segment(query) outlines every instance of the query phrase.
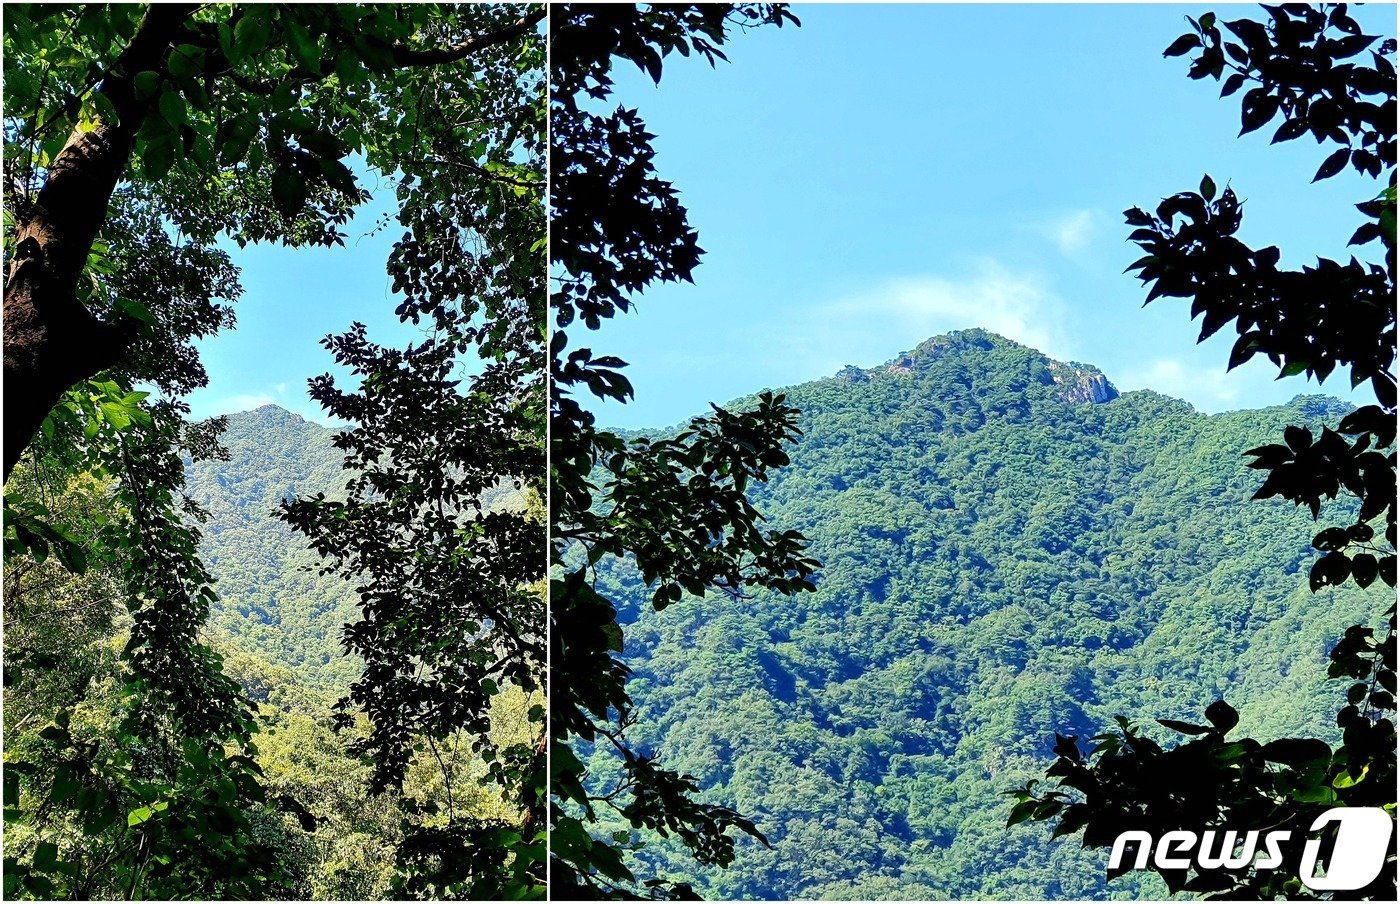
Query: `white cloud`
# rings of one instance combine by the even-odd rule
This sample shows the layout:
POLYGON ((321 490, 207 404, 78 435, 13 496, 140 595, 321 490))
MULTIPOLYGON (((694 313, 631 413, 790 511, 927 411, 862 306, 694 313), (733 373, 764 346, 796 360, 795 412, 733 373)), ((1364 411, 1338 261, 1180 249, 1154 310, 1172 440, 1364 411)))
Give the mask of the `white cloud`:
POLYGON ((1013 272, 993 261, 984 261, 976 274, 962 280, 932 275, 891 279, 857 295, 838 300, 827 308, 845 328, 895 327, 904 335, 905 345, 894 344, 901 350, 933 335, 964 328, 981 327, 1021 343, 1048 352, 1064 345, 1060 327, 1063 303, 1051 293, 1037 274, 1013 272))
POLYGON ((1150 389, 1169 396, 1187 400, 1207 411, 1217 411, 1236 403, 1240 396, 1241 382, 1237 375, 1229 375, 1223 365, 1206 368, 1191 365, 1179 359, 1166 358, 1147 362, 1142 366, 1125 374, 1114 383, 1122 390, 1150 389))
POLYGON ((275 405, 298 415, 307 420, 333 427, 345 426, 343 422, 330 417, 308 398, 286 395, 287 384, 276 384, 272 388, 276 395, 265 392, 244 393, 217 397, 207 388, 198 390, 189 397, 192 419, 201 420, 211 417, 248 411, 268 405, 275 405))
POLYGON ((1066 325, 1067 305, 1050 290, 1043 276, 1034 272, 1012 270, 991 259, 984 259, 968 274, 954 277, 928 274, 889 278, 832 300, 815 302, 796 319, 788 315, 771 323, 770 336, 781 337, 783 353, 773 356, 771 343, 764 348, 773 360, 773 384, 786 384, 829 376, 848 363, 867 368, 877 366, 931 337, 960 329, 983 328, 1063 360, 1075 358, 1076 346, 1066 325))
POLYGON ((209 416, 232 413, 250 410, 267 405, 278 404, 278 400, 272 396, 265 393, 258 394, 242 394, 226 397, 210 404, 209 416))
POLYGON ((1094 235, 1099 218, 1095 212, 1090 210, 1075 210, 1050 220, 1038 224, 1035 228, 1038 233, 1052 242, 1064 256, 1071 258, 1075 258, 1086 249, 1094 235))

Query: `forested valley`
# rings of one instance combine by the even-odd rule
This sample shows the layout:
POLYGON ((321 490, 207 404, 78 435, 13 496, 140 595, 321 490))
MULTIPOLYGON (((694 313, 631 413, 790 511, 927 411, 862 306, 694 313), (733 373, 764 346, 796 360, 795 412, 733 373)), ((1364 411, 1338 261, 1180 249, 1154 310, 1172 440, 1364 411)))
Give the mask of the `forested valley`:
MULTIPOLYGON (((1300 396, 1287 406, 1210 415, 1152 391, 1117 392, 1093 366, 1064 363, 980 329, 933 337, 877 369, 846 368, 833 377, 786 390, 787 401, 803 411, 791 463, 751 492, 757 506, 777 525, 802 531, 823 564, 814 593, 788 597, 760 591, 740 602, 715 594, 656 612, 635 571, 626 565, 600 568, 599 592, 619 601, 637 712, 628 736, 637 749, 697 778, 706 800, 726 803, 753 818, 772 848, 745 837, 730 868, 698 869, 679 844, 638 847, 634 872, 693 882, 702 896, 723 898, 1052 899, 1167 894, 1156 875, 1132 874, 1105 884, 1106 851, 1051 841, 1049 824, 1006 825, 1013 789, 1042 774, 1057 732, 1089 737, 1114 726, 1117 715, 1201 720, 1191 702, 1223 696, 1241 712, 1240 730, 1261 739, 1338 736, 1332 716, 1343 687, 1326 676, 1337 625, 1374 620, 1390 588, 1345 586, 1309 593, 1311 515, 1281 500, 1247 502, 1259 483, 1240 451, 1268 442, 1286 425, 1334 421, 1352 407, 1325 396, 1300 396)), ((601 747, 586 761, 601 793, 617 778, 614 755, 601 747)), ((1143 731, 1165 743, 1174 734, 1147 718, 1143 731)), ((599 826, 627 834, 624 820, 599 826)))

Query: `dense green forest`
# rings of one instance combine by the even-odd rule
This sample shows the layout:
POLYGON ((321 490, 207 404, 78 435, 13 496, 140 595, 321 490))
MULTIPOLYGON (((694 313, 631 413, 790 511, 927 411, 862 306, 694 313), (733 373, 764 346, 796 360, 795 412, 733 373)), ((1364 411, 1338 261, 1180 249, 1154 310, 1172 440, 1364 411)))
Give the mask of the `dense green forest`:
MULTIPOLYGON (((655 613, 634 572, 604 568, 602 587, 630 604, 622 613, 639 712, 630 740, 698 778, 708 798, 754 816, 773 848, 743 842, 732 867, 701 872, 680 848, 654 844, 637 853, 636 873, 692 882, 711 897, 1052 898, 1137 894, 1136 876, 1103 884, 1104 854, 1048 842, 1048 825, 1004 827, 1011 789, 1042 773, 1055 730, 1091 734, 1121 713, 1191 719, 1202 695, 1227 692, 1254 736, 1333 735, 1326 658, 1338 624, 1365 617, 1364 594, 1353 587, 1308 595, 1308 514, 1280 501, 1241 505, 1258 482, 1237 453, 1276 434, 1282 424, 1334 419, 1349 406, 1314 395, 1274 409, 1205 416, 1184 403, 1147 391, 1121 395, 1091 366, 1060 363, 989 333, 971 330, 929 340, 878 369, 854 368, 787 392, 803 413, 792 462, 752 495, 775 522, 804 531, 824 564, 816 592, 790 599, 760 592, 743 602, 711 598, 655 613)), ((272 406, 230 416, 222 440, 230 458, 186 465, 190 494, 209 513, 201 547, 220 591, 206 631, 229 673, 260 706, 259 760, 271 791, 304 800, 319 830, 302 833, 291 814, 269 814, 266 835, 296 872, 283 892, 309 897, 372 898, 388 890, 402 813, 392 800, 363 795, 369 770, 330 729, 329 709, 360 668, 339 646, 341 627, 355 615, 356 595, 343 579, 319 573, 316 557, 271 513, 285 498, 344 489, 333 430, 272 406)), ((98 688, 117 689, 107 675, 122 625, 98 607, 100 572, 74 578, 52 561, 37 567, 87 603, 51 627, 13 611, 11 648, 82 659, 98 688), (85 611, 91 640, 75 649, 56 635, 85 611)), ((430 798, 441 775, 421 765, 408 776, 407 793, 430 798)), ((29 703, 6 708, 7 729, 44 710, 29 703)), ((610 779, 614 760, 601 752, 588 763, 601 784, 610 779)), ((74 719, 98 720, 104 697, 95 693, 74 719)), ((520 496, 503 486, 489 504, 514 509, 520 496)), ((93 488, 75 487, 65 504, 80 505, 93 488)), ((523 708, 525 701, 511 694, 498 706, 523 708)))
MULTIPOLYGON (((209 628, 229 647, 291 671, 307 687, 337 696, 344 694, 362 666, 357 659, 345 654, 341 641, 342 626, 358 617, 358 596, 342 577, 322 574, 320 558, 284 523, 271 517, 281 502, 300 496, 321 493, 334 500, 345 496, 342 456, 331 444, 337 430, 316 424, 272 404, 230 416, 220 442, 229 452, 229 460, 193 462, 187 466, 188 493, 211 516, 203 526, 202 553, 218 580, 219 599, 212 607, 209 628)), ((524 496, 507 483, 481 495, 487 510, 522 509, 524 496)))
MULTIPOLYGON (((322 574, 317 556, 274 513, 283 500, 320 492, 343 499, 346 477, 332 439, 337 432, 274 406, 228 416, 221 439, 227 458, 185 463, 187 492, 207 513, 200 550, 220 595, 202 632, 229 675, 256 706, 259 729, 254 756, 270 806, 248 813, 254 837, 280 872, 270 894, 291 899, 370 900, 395 895, 396 859, 407 826, 442 821, 431 814, 448 803, 444 775, 452 777, 454 805, 483 819, 518 821, 521 816, 476 780, 485 775, 465 733, 455 735, 432 757, 420 750, 405 776, 403 794, 367 794, 373 765, 349 750, 369 729, 364 716, 340 734, 332 730, 332 709, 362 668, 342 647, 342 628, 358 616, 358 595, 342 577, 322 574)), ((114 562, 93 559, 79 576, 52 555, 42 562, 18 561, 5 569, 7 776, 31 775, 60 731, 79 756, 46 765, 41 786, 56 803, 78 800, 105 801, 111 815, 76 822, 40 797, 20 797, 37 811, 32 823, 6 826, 6 852, 25 853, 39 870, 50 852, 75 896, 121 896, 126 890, 110 886, 109 861, 121 847, 128 796, 158 793, 139 757, 132 757, 114 723, 124 706, 117 658, 130 630, 130 618, 121 610, 114 562), (85 760, 105 764, 105 786, 81 775, 85 760)), ((81 477, 59 493, 42 484, 43 471, 19 470, 16 479, 26 491, 42 495, 53 514, 76 523, 92 523, 109 500, 99 479, 81 477)), ((510 687, 493 703, 491 736, 499 745, 530 742, 527 708, 539 702, 510 687)), ((523 494, 507 484, 482 496, 489 509, 520 509, 523 494)), ((176 871, 168 880, 173 891, 197 879, 176 871)), ((157 812, 171 803, 156 796, 146 802, 157 812)))
MULTIPOLYGON (((1226 692, 1254 737, 1331 736, 1339 685, 1325 678, 1336 630, 1382 608, 1354 587, 1308 593, 1310 515, 1280 500, 1246 503, 1259 481, 1239 452, 1266 442, 1288 424, 1333 420, 1351 407, 1331 398, 1303 395, 1284 407, 1209 415, 1149 390, 1120 395, 1093 367, 1061 362, 979 329, 933 338, 873 371, 856 368, 786 391, 803 415, 792 462, 751 494, 773 523, 804 532, 824 565, 816 592, 792 598, 759 592, 741 603, 713 596, 656 613, 634 570, 604 568, 599 591, 629 604, 621 613, 638 710, 630 742, 697 778, 709 798, 754 817, 773 847, 745 839, 731 868, 699 870, 678 846, 650 845, 636 852, 635 873, 691 882, 706 896, 777 898, 1077 898, 1166 893, 1155 876, 1103 882, 1106 852, 1050 842, 1049 825, 1006 826, 1010 790, 1042 775, 1056 731, 1090 736, 1122 714, 1198 719, 1197 703, 1226 692)), ((608 750, 587 760, 599 788, 606 788, 616 768, 608 750)), ((1151 723, 1146 732, 1164 740, 1172 734, 1151 723)))
POLYGON ((270 404, 254 411, 231 415, 221 441, 231 457, 226 461, 200 462, 187 465, 187 484, 191 497, 208 511, 201 549, 218 581, 219 599, 212 608, 209 626, 229 647, 293 671, 305 685, 337 695, 345 692, 360 665, 343 654, 339 637, 341 626, 354 619, 358 600, 343 580, 319 574, 319 558, 282 523, 271 517, 278 504, 299 494, 321 492, 344 498, 341 456, 330 443, 335 432, 270 404))
MULTIPOLYGON (((1336 800, 1395 809, 1394 39, 1364 34, 1343 5, 1267 7, 1268 22, 1201 15, 1165 52, 1239 96, 1242 136, 1283 117, 1273 140, 1330 142, 1313 182, 1353 170, 1390 186, 1361 196, 1351 245, 1383 244, 1385 264, 1329 261, 1284 271, 1280 249, 1239 240, 1243 201, 1227 177, 1125 213, 1148 298, 1189 298, 1203 340, 1230 324, 1239 334, 1227 364, 1268 358, 1282 377, 1346 372, 1375 407, 1304 395, 1273 409, 1208 415, 1154 392, 1119 393, 1100 372, 974 329, 929 339, 874 370, 855 366, 785 393, 761 392, 656 434, 603 429, 585 395, 623 404, 635 391, 603 327, 656 284, 689 282, 705 251, 618 66, 659 82, 678 54, 716 65, 733 35, 801 24, 785 4, 9 4, 4 13, 4 891, 5 899, 534 899, 602 896, 879 899, 1165 897, 1176 867, 1106 880, 1103 841, 1144 796, 1174 802, 1160 825, 1196 825, 1176 803, 1204 787, 1198 812, 1227 822, 1283 799, 1296 823, 1336 800), (190 393, 224 381, 200 351, 252 303, 304 316, 327 291, 305 272, 240 302, 248 245, 345 246, 368 202, 386 203, 383 301, 415 336, 405 348, 328 302, 322 343, 338 368, 307 383, 335 430, 274 407, 198 421, 190 393), (1199 780, 1197 752, 1231 774, 1246 757, 1260 782, 1199 780), (1108 806, 1074 742, 1098 734, 1093 768, 1129 807, 1108 806), (1151 762, 1177 734, 1198 736, 1151 762)), ((991 78, 964 82, 967 109, 1022 115, 971 90, 991 78)), ((1207 878, 1189 890, 1301 889, 1207 878)), ((1082 218, 1103 207, 1056 174, 1082 218)), ((1167 147, 1147 121, 1111 132, 1167 147)), ((882 216, 866 235, 923 232, 882 216)), ((1365 892, 1393 898, 1392 869, 1365 892)), ((741 312, 738 327, 759 337, 764 319, 741 312)), ((986 30, 1017 56, 1015 29, 986 30)), ((1007 206, 989 194, 970 202, 982 213, 1007 206)))

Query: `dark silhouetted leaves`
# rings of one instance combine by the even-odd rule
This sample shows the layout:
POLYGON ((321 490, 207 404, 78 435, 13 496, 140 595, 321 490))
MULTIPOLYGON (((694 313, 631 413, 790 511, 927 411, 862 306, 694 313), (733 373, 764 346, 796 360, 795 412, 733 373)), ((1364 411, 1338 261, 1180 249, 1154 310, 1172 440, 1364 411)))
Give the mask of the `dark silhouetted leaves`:
MULTIPOLYGON (((1272 142, 1291 141, 1310 131, 1318 141, 1340 145, 1321 162, 1313 182, 1339 174, 1350 161, 1357 172, 1377 179, 1389 172, 1392 186, 1357 208, 1370 219, 1352 234, 1352 245, 1383 242, 1384 263, 1319 259, 1316 266, 1280 272, 1278 248, 1253 251, 1236 238, 1242 213, 1231 191, 1213 203, 1213 184, 1203 181, 1200 195, 1178 194, 1160 204, 1155 219, 1135 207, 1124 215, 1145 255, 1129 267, 1149 286, 1147 303, 1161 297, 1191 297, 1191 317, 1202 317, 1202 341, 1233 321, 1238 335, 1228 358, 1230 370, 1262 354, 1278 367, 1280 378, 1303 375, 1320 381, 1346 367, 1353 387, 1371 384, 1378 404, 1358 409, 1318 435, 1299 425, 1284 429, 1284 442, 1249 449, 1250 467, 1269 472, 1253 498, 1284 497, 1321 518, 1324 503, 1348 496, 1356 503, 1348 524, 1318 531, 1312 545, 1323 554, 1309 567, 1312 592, 1354 581, 1364 589, 1380 578, 1393 587, 1396 491, 1395 442, 1395 113, 1394 39, 1384 41, 1369 65, 1334 62, 1356 57, 1379 39, 1362 33, 1343 5, 1315 7, 1300 5, 1267 6, 1268 23, 1239 19, 1223 23, 1241 44, 1221 44, 1204 17, 1168 49, 1178 56, 1199 48, 1187 76, 1222 78, 1224 53, 1237 65, 1220 94, 1230 96, 1248 80, 1258 84, 1240 97, 1241 136, 1283 115, 1272 142), (1372 520, 1384 516, 1387 548, 1373 548, 1372 520), (1387 97, 1384 106, 1365 99, 1370 94, 1387 97)), ((1334 750, 1320 739, 1285 739, 1262 746, 1251 740, 1223 746, 1219 739, 1239 722, 1237 713, 1221 700, 1207 708, 1206 717, 1217 730, 1159 754, 1124 726, 1121 739, 1103 738, 1095 762, 1087 766, 1062 758, 1046 773, 1086 795, 1085 845, 1108 844, 1114 836, 1100 825, 1131 812, 1131 827, 1159 834, 1168 829, 1268 823, 1304 830, 1322 809, 1335 803, 1394 807, 1396 748, 1394 713, 1395 605, 1390 598, 1383 639, 1362 624, 1350 627, 1330 653, 1329 677, 1355 680, 1337 717, 1343 744, 1334 750)), ((1275 873, 1245 870, 1195 873, 1158 869, 1168 887, 1233 897, 1269 898, 1302 890, 1275 873)), ((1396 877, 1389 873, 1355 895, 1393 899, 1396 877)), ((1189 735, 1198 726, 1160 719, 1166 727, 1189 735)))
POLYGON ((1177 38, 1163 53, 1163 57, 1171 57, 1184 55, 1190 50, 1201 46, 1200 38, 1197 35, 1188 33, 1177 38))
POLYGON ((1343 148, 1330 155, 1319 168, 1312 181, 1315 182, 1335 175, 1344 169, 1352 152, 1348 148, 1343 148))
MULTIPOLYGON (((618 752, 628 792, 620 811, 634 827, 676 836, 701 864, 727 865, 734 857, 734 831, 767 843, 755 824, 729 808, 698 801, 696 782, 633 752, 624 734, 633 705, 626 689, 628 670, 613 655, 623 647, 616 608, 585 578, 605 558, 632 556, 657 610, 679 603, 684 594, 727 593, 738 597, 750 586, 790 593, 811 589, 816 562, 803 554, 806 540, 794 531, 765 531, 746 491, 788 460, 781 447, 796 438, 795 411, 780 395, 764 394, 755 409, 696 418, 675 438, 632 440, 595 429, 594 420, 570 395, 581 388, 600 398, 624 402, 633 394, 620 360, 570 346, 570 328, 596 330, 604 320, 630 309, 632 296, 657 282, 690 281, 703 251, 671 184, 656 176, 652 138, 635 110, 602 107, 613 91, 609 71, 615 59, 628 61, 659 82, 664 57, 673 50, 723 60, 720 48, 738 21, 753 26, 797 21, 782 5, 736 4, 654 6, 562 4, 551 14, 551 258, 565 274, 553 296, 551 446, 554 561, 564 574, 551 581, 551 724, 557 752, 574 740, 607 739, 618 752)), ((569 898, 638 893, 612 842, 593 839, 583 828, 598 818, 582 791, 586 776, 577 758, 556 756, 550 785, 557 799, 574 803, 553 808, 553 893, 569 898)), ((694 889, 657 880, 642 884, 653 895, 690 896, 694 889)))

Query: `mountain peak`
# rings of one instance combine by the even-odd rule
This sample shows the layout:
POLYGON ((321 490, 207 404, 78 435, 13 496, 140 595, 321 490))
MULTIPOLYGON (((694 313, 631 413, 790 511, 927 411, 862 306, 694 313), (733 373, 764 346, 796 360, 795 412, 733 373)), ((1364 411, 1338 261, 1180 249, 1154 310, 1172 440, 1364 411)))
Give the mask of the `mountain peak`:
POLYGON ((847 382, 865 382, 880 374, 909 375, 950 354, 975 354, 1004 349, 1028 350, 1044 360, 1041 382, 1058 386, 1060 398, 1067 404, 1101 404, 1118 398, 1120 393, 1097 367, 1077 362, 1063 362, 1052 359, 1038 351, 1008 338, 981 328, 970 328, 933 336, 921 342, 911 350, 896 357, 881 367, 866 370, 849 364, 834 376, 847 382))
POLYGON ((303 417, 276 404, 269 403, 247 411, 234 413, 230 417, 248 421, 271 427, 297 427, 309 423, 303 417))

